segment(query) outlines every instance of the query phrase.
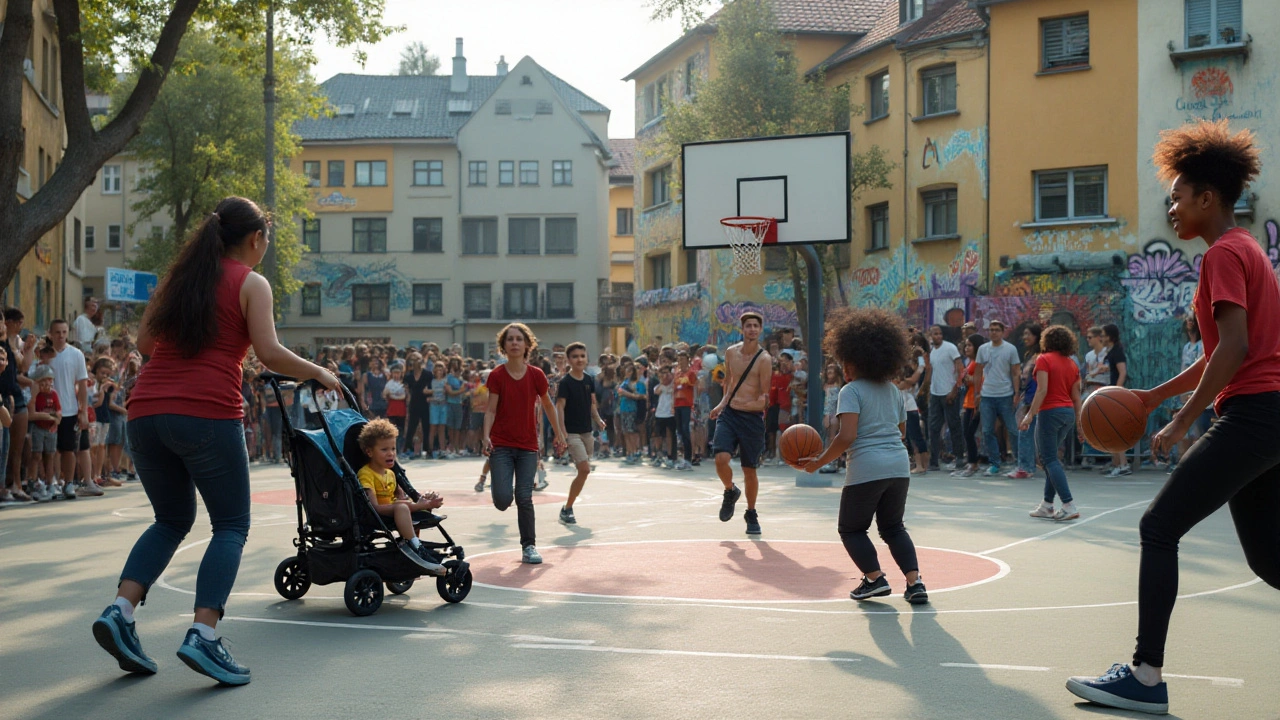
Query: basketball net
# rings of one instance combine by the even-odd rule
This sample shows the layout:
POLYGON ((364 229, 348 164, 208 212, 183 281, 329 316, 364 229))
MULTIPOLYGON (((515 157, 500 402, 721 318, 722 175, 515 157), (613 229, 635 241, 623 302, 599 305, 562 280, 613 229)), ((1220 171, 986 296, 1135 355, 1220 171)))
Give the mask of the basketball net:
POLYGON ((733 252, 732 268, 735 275, 758 274, 762 272, 761 258, 764 244, 777 244, 777 221, 772 218, 749 216, 724 218, 720 221, 726 238, 733 252))

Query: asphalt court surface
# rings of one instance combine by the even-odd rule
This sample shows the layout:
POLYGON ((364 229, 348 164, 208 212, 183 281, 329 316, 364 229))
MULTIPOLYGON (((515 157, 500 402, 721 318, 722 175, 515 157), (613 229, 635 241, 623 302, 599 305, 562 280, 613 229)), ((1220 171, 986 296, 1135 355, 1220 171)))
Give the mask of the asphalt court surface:
MULTIPOLYGON (((541 566, 520 565, 515 508, 501 514, 474 490, 479 460, 408 463, 415 487, 442 492, 448 528, 472 561, 477 583, 463 604, 446 605, 428 580, 386 600, 375 616, 356 619, 342 605, 342 585, 313 586, 301 601, 283 601, 271 585, 274 566, 291 553, 296 524, 291 480, 285 466, 253 466, 253 525, 222 631, 255 678, 246 688, 221 689, 185 668, 173 655, 188 624, 195 577, 209 531, 204 513, 138 614, 141 642, 162 668, 153 678, 125 677, 93 641, 88 626, 110 599, 127 552, 151 518, 144 494, 137 484, 110 491, 107 497, 0 510, 0 717, 136 717, 140 709, 158 717, 346 717, 371 711, 390 716, 584 718, 817 718, 867 715, 884 718, 1044 718, 1141 717, 1080 703, 1062 687, 1067 675, 1099 673, 1130 656, 1136 625, 1137 521, 1166 475, 1151 470, 1114 480, 1079 471, 1070 476, 1082 520, 1060 524, 1028 518, 1044 480, 953 479, 940 472, 913 478, 906 516, 932 603, 911 607, 901 600, 903 581, 881 547, 894 596, 860 604, 846 598, 859 576, 834 530, 840 489, 797 488, 789 468, 764 468, 758 506, 764 534, 757 540, 745 536, 741 500, 731 523, 716 520, 722 490, 709 464, 685 473, 600 461, 576 507, 578 526, 561 525, 556 514, 572 475, 560 466, 549 469, 550 489, 536 495, 541 566)), ((1225 509, 1203 522, 1182 542, 1180 592, 1167 652, 1172 718, 1279 718, 1280 594, 1258 581, 1245 564, 1225 509)))

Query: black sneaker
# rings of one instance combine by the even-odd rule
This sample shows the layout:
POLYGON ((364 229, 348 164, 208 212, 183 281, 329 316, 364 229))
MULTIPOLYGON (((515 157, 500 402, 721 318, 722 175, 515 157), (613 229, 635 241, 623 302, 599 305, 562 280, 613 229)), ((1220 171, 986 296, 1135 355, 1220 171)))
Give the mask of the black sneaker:
POLYGON ((926 588, 921 578, 918 578, 916 583, 908 585, 903 596, 905 601, 911 604, 924 604, 928 603, 928 597, 926 588))
POLYGON ((891 594, 891 589, 887 581, 886 576, 882 575, 874 581, 870 581, 864 576, 859 586, 849 594, 851 598, 859 601, 875 597, 887 596, 891 594))
POLYGON ((758 515, 756 509, 748 509, 744 515, 746 523, 746 534, 751 535, 758 535, 762 533, 758 520, 758 515))
POLYGON ((566 507, 562 507, 559 516, 560 522, 567 524, 576 524, 576 519, 572 508, 566 507))
POLYGON ((719 519, 723 522, 727 522, 734 516, 734 507, 742 492, 735 484, 731 488, 724 491, 722 506, 719 513, 719 519))

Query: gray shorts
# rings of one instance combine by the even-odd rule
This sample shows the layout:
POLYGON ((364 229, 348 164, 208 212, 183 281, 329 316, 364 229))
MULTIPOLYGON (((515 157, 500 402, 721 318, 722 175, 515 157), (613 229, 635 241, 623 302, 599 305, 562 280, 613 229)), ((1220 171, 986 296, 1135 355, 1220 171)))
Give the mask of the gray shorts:
POLYGON ((591 453, 594 448, 594 438, 591 432, 584 433, 571 433, 567 434, 567 442, 569 455, 574 463, 580 463, 587 462, 590 458, 591 453))
POLYGON ((450 429, 457 430, 462 429, 463 417, 463 407, 461 403, 449 403, 447 406, 447 424, 450 429))
POLYGON ((107 445, 124 445, 125 433, 126 419, 119 415, 113 415, 105 441, 107 445))
POLYGON ((32 424, 30 429, 30 433, 32 445, 32 452, 38 454, 51 454, 57 452, 57 433, 53 430, 46 430, 36 425, 32 424))

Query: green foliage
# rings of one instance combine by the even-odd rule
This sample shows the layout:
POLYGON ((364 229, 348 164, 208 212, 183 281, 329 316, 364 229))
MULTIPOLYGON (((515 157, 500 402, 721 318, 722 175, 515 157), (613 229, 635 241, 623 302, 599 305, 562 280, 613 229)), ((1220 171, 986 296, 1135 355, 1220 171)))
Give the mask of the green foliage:
POLYGON ((710 0, 650 0, 647 4, 651 9, 651 18, 655 20, 663 20, 679 15, 683 28, 688 30, 702 23, 705 18, 704 8, 710 4, 710 0))
MULTIPOLYGON (((138 186, 143 198, 133 205, 141 222, 157 216, 173 218, 173 225, 167 234, 142 239, 131 267, 161 274, 167 270, 182 243, 224 196, 237 195, 255 199, 263 198, 265 129, 261 63, 242 64, 241 57, 264 57, 263 44, 214 36, 207 28, 194 28, 184 39, 177 64, 128 150, 147 171, 138 186)), ((307 216, 307 178, 290 170, 290 162, 301 150, 300 139, 290 131, 294 122, 323 112, 323 100, 310 74, 305 51, 288 41, 277 45, 275 55, 276 91, 275 140, 276 204, 272 237, 278 260, 277 277, 270 279, 278 299, 299 289, 291 271, 303 254, 296 217, 307 216)), ((124 102, 134 82, 135 73, 117 91, 112 104, 124 102)))
POLYGON ((401 51, 398 71, 399 75, 429 76, 436 74, 440 67, 440 60, 437 56, 430 53, 426 44, 421 41, 413 41, 401 51))

